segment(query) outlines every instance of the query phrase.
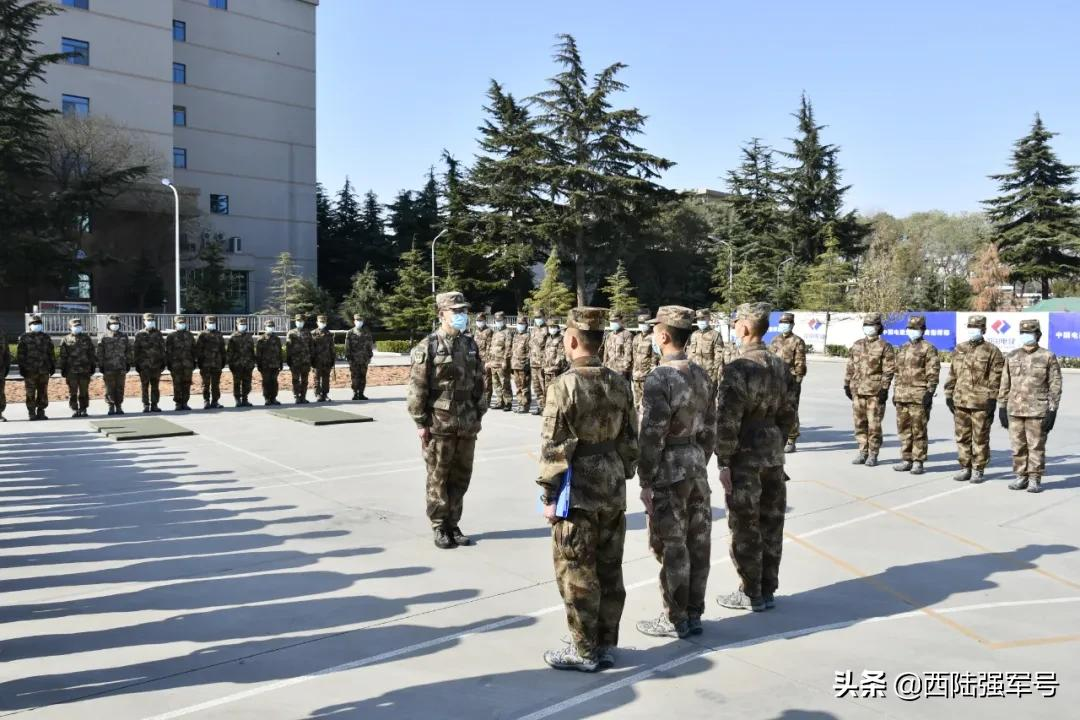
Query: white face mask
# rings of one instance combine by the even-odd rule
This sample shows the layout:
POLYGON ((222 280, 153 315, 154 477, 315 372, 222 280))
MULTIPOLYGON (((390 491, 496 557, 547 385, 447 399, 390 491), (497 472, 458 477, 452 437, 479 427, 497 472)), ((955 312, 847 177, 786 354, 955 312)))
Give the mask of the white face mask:
POLYGON ((248 328, 248 326, 243 324, 238 324, 237 327, 237 331, 242 333, 247 332, 248 328))
POLYGON ((548 328, 548 331, 549 335, 554 336, 558 334, 559 330, 560 329, 556 328, 552 327, 553 328, 548 328))
POLYGON ((41 332, 43 329, 43 325, 39 323, 35 323, 30 325, 30 330, 33 332, 41 332))
POLYGON ((501 330, 505 328, 505 323, 503 322, 498 322, 498 320, 495 324, 496 329, 497 329, 501 330))
POLYGON ((486 326, 486 322, 484 321, 477 321, 476 324, 477 329, 484 329, 486 326))
POLYGON ((109 330, 114 332, 119 331, 121 325, 117 324, 109 324, 108 326, 109 330))
POLYGON ((780 323, 778 327, 779 332, 783 334, 789 334, 792 330, 792 325, 789 323, 780 323))
POLYGON ((612 321, 610 324, 610 328, 612 332, 618 332, 621 328, 621 323, 612 321))
POLYGON ((80 326, 73 326, 70 331, 74 334, 82 334, 83 332, 83 328, 80 324, 80 326))
POLYGON ((517 329, 519 333, 523 333, 527 330, 527 326, 523 323, 519 323, 517 326, 517 329))
POLYGON ((877 332, 877 327, 873 325, 864 325, 863 328, 864 335, 869 338, 876 337, 878 333, 877 332))
POLYGON ((322 330, 326 328, 327 324, 322 322, 318 322, 317 325, 318 329, 322 330))
POLYGON ((534 321, 534 325, 538 327, 542 327, 546 321, 542 318, 535 318, 534 321))
POLYGON ((968 328, 967 332, 969 340, 976 342, 981 340, 983 336, 983 331, 979 328, 968 328))
POLYGON ((268 335, 273 335, 275 332, 275 328, 269 326, 264 329, 264 332, 268 335))
POLYGON ((697 325, 700 330, 703 331, 707 330, 709 327, 709 321, 700 320, 702 321, 697 321, 697 325))
POLYGON ((302 329, 304 326, 304 321, 295 321, 295 327, 298 329, 302 329))
POLYGON ((355 328, 360 329, 362 328, 364 324, 364 320, 355 320, 354 323, 355 328))
POLYGON ((176 326, 177 330, 178 330, 182 331, 187 329, 187 327, 188 327, 186 323, 178 323, 176 326))
POLYGON ((156 326, 156 321, 152 320, 147 320, 149 321, 144 321, 144 324, 147 329, 154 329, 156 326))
POLYGON ((216 323, 207 323, 206 327, 208 328, 206 329, 212 331, 217 329, 217 327, 216 323))

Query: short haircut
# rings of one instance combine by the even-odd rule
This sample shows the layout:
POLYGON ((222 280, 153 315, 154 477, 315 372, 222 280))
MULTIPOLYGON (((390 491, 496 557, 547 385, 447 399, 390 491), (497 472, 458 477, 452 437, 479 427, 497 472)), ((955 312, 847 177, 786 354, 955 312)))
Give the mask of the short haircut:
POLYGON ((745 317, 741 319, 746 321, 753 336, 758 337, 762 337, 767 333, 769 326, 769 318, 765 315, 764 317, 756 318, 745 317))
POLYGON ((664 332, 668 333, 673 344, 680 349, 685 347, 692 333, 692 329, 688 328, 684 329, 661 323, 659 326, 664 332))
POLYGON ((600 330, 596 331, 589 331, 573 328, 572 330, 576 335, 580 342, 583 349, 590 354, 598 354, 603 343, 604 339, 604 331, 600 330))

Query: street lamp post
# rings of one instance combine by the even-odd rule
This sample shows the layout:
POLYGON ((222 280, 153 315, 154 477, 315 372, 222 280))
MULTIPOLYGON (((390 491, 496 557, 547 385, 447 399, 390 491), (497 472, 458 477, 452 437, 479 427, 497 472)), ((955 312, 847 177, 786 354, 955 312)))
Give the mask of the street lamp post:
POLYGON ((435 250, 437 241, 448 231, 444 229, 438 233, 432 241, 431 246, 431 291, 434 296, 436 293, 436 281, 435 258, 435 250))
POLYGON ((182 313, 180 291, 181 287, 180 260, 180 199, 179 194, 172 180, 168 178, 164 178, 160 181, 163 185, 169 187, 174 196, 174 233, 175 255, 175 298, 176 314, 182 313))

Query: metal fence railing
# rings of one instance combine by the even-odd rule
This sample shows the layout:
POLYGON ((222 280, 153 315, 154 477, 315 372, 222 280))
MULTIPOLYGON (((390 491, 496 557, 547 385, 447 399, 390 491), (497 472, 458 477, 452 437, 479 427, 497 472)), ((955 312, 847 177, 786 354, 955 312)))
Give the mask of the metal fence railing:
MULTIPOLYGON (((45 333, 52 335, 66 335, 69 331, 69 321, 78 318, 82 323, 87 333, 94 335, 101 335, 107 332, 109 313, 40 313, 45 333)), ((227 315, 217 314, 218 330, 227 334, 234 332, 238 319, 248 319, 249 331, 257 333, 262 331, 268 321, 273 320, 279 332, 284 332, 293 326, 285 315, 227 315)), ((143 328, 143 313, 117 313, 122 331, 131 334, 143 328)), ((154 314, 159 329, 165 332, 173 330, 175 314, 154 314)), ((206 315, 184 314, 188 322, 188 329, 197 332, 204 329, 206 315)), ((24 319, 27 326, 29 322, 30 314, 26 314, 24 319)))

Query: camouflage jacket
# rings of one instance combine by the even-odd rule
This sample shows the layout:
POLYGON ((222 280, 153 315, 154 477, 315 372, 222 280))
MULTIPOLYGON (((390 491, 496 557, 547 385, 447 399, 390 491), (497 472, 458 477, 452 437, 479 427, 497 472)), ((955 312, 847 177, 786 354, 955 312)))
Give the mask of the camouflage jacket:
POLYGON ((333 333, 327 329, 317 329, 310 332, 311 342, 311 363, 313 367, 325 369, 334 367, 336 359, 336 351, 333 333))
POLYGON ((56 371, 55 355, 53 346, 50 336, 42 332, 29 332, 21 335, 17 347, 17 360, 20 374, 26 377, 31 375, 44 374, 52 375, 56 371))
POLYGON ((703 368, 687 360, 684 353, 663 358, 658 367, 646 376, 641 401, 641 416, 638 440, 640 451, 638 474, 641 487, 665 487, 684 480, 706 480, 707 464, 715 443, 716 421, 716 408, 711 391, 714 381, 703 368))
POLYGON ((894 403, 922 403, 926 393, 936 393, 940 377, 940 360, 937 349, 930 343, 925 340, 903 344, 896 354, 896 376, 893 397, 894 403))
POLYGON ((226 348, 226 354, 228 366, 231 371, 250 372, 256 366, 255 347, 255 338, 250 332, 236 332, 229 337, 226 348))
POLYGON ((653 370, 658 364, 656 355, 653 350, 651 333, 645 332, 639 332, 634 336, 632 347, 632 379, 641 380, 653 370))
POLYGON ((505 368, 509 368, 510 358, 510 352, 515 331, 508 327, 501 330, 497 330, 493 332, 488 350, 488 355, 486 363, 488 368, 492 369, 505 368))
POLYGON ((0 330, 0 382, 3 382, 10 370, 11 364, 11 356, 6 337, 4 333, 0 330))
POLYGON ((542 367, 544 359, 544 352, 548 339, 548 334, 546 326, 537 327, 533 325, 528 332, 529 356, 530 366, 538 368, 542 367))
POLYGON ((164 336, 157 328, 152 329, 144 329, 137 332, 134 337, 132 351, 134 365, 139 372, 159 372, 166 367, 166 345, 164 336))
POLYGON ((165 341, 167 365, 170 371, 185 370, 190 371, 194 370, 196 363, 195 347, 196 338, 189 330, 178 330, 169 334, 165 341))
POLYGON ((286 349, 286 361, 290 368, 310 368, 312 364, 312 333, 306 329, 293 329, 288 332, 285 345, 286 349))
POLYGON ((625 481, 634 476, 638 458, 636 415, 629 383, 621 374, 602 366, 596 356, 574 360, 569 370, 555 379, 549 387, 543 415, 538 483, 550 499, 556 497, 567 469, 572 467, 571 490, 571 507, 583 510, 626 510, 625 481), (598 448, 599 444, 610 445, 610 449, 598 448))
POLYGON ((715 382, 720 379, 725 361, 724 344, 720 333, 712 327, 707 330, 695 330, 691 335, 686 348, 688 359, 703 368, 715 382))
POLYGON ((763 342, 741 345, 725 369, 718 396, 716 443, 716 456, 721 467, 728 465, 739 467, 768 467, 784 465, 784 443, 798 419, 791 403, 791 376, 786 363, 768 351, 763 342))
POLYGON ((770 343, 769 350, 782 359, 788 366, 794 379, 797 383, 801 382, 807 371, 806 360, 806 345, 804 339, 792 333, 788 335, 777 334, 770 343))
POLYGON ((410 415, 418 428, 428 428, 433 435, 474 437, 480 432, 482 416, 488 408, 484 400, 484 378, 483 367, 475 341, 469 336, 441 327, 415 346, 411 353, 412 362, 407 393, 407 407, 410 415))
POLYGON ((350 364, 367 365, 373 356, 374 344, 371 332, 366 328, 358 329, 354 327, 347 332, 345 342, 345 357, 350 364))
POLYGON ((482 362, 486 365, 489 358, 490 348, 494 331, 491 327, 486 326, 482 329, 477 329, 474 334, 474 340, 478 348, 482 362))
POLYGON ((882 338, 878 337, 873 339, 863 338, 856 341, 850 350, 845 372, 845 385, 850 387, 852 395, 871 396, 887 390, 892 382, 896 368, 894 347, 882 338))
POLYGON ((946 398, 952 398, 956 406, 967 409, 988 409, 991 401, 996 402, 1001 383, 1001 378, 1005 361, 1004 355, 995 344, 984 341, 975 343, 968 341, 956 345, 944 389, 946 398))
POLYGON ((226 355, 225 338, 219 330, 206 330, 199 333, 196 339, 195 350, 196 364, 202 371, 219 372, 224 368, 226 361, 226 355))
POLYGON ((130 369, 132 352, 130 339, 120 331, 111 331, 100 338, 97 348, 97 363, 102 372, 126 372, 130 369))
POLYGON ((625 377, 629 377, 632 367, 633 360, 632 349, 633 335, 623 327, 617 331, 609 332, 604 339, 601 355, 604 367, 611 369, 625 377))
POLYGON ((283 367, 282 350, 282 342, 280 337, 276 335, 269 335, 264 333, 255 340, 255 355, 256 365, 261 373, 278 371, 283 367))
POLYGON ((524 370, 530 367, 531 351, 530 345, 531 341, 530 335, 527 333, 515 333, 512 340, 510 358, 510 367, 514 370, 524 370))
POLYGON ((59 348, 59 369, 64 377, 71 375, 92 375, 96 368, 96 352, 93 340, 85 334, 68 334, 61 340, 59 348))
POLYGON ((563 373, 569 366, 563 343, 563 336, 559 333, 558 335, 550 336, 545 348, 542 367, 545 375, 553 376, 563 373))
POLYGON ((1060 404, 1062 389, 1062 376, 1059 362, 1056 355, 1043 347, 1035 347, 1032 351, 1022 347, 1013 351, 1007 356, 1002 375, 998 399, 1000 405, 1007 406, 1009 415, 1017 417, 1045 417, 1048 411, 1056 411, 1060 404))

